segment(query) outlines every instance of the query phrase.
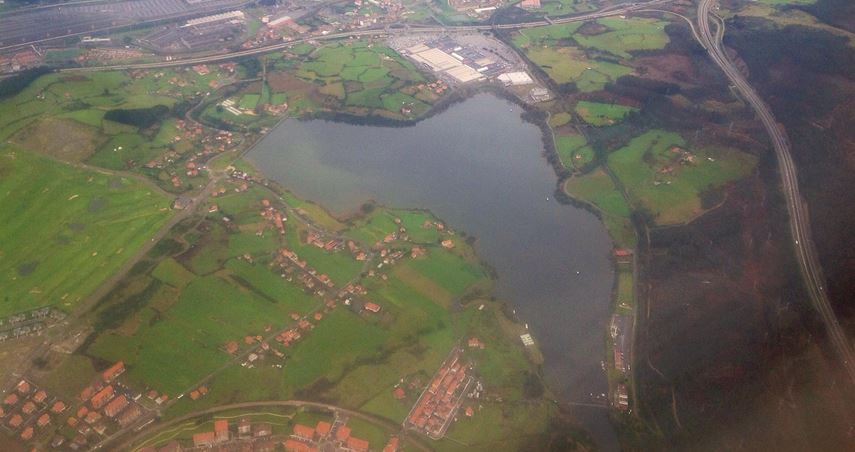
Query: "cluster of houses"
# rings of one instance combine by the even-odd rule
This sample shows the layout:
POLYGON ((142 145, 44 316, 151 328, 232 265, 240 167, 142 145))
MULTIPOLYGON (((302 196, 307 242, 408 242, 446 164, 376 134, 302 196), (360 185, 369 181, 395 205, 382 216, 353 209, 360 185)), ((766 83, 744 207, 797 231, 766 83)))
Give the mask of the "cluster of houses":
POLYGON ((404 428, 410 428, 423 433, 434 439, 442 438, 453 420, 470 386, 474 379, 467 375, 468 366, 462 361, 462 349, 455 348, 433 377, 431 381, 409 413, 404 423, 404 428))
MULTIPOLYGON (((271 202, 267 199, 263 199, 261 202, 263 207, 261 213, 262 218, 271 223, 280 234, 281 235, 285 235, 285 227, 284 222, 288 220, 283 212, 281 212, 271 205, 271 202)), ((259 235, 263 232, 259 231, 259 235)))
POLYGON ((145 413, 145 409, 137 402, 143 394, 133 392, 116 379, 125 371, 124 363, 120 361, 115 363, 103 372, 89 385, 83 389, 79 395, 80 404, 75 413, 66 420, 67 425, 77 430, 78 435, 73 441, 84 447, 87 443, 87 437, 93 432, 102 436, 106 435, 108 430, 115 428, 124 428, 134 423, 145 413))
MULTIPOLYGON (((674 175, 677 169, 677 165, 692 165, 696 163, 696 156, 691 152, 678 146, 672 146, 668 151, 673 155, 668 161, 657 170, 658 175, 669 176, 674 175)), ((667 180, 663 181, 657 179, 653 182, 656 186, 663 184, 670 185, 671 181, 667 180)), ((711 158, 707 159, 711 161, 715 160, 711 158)))
MULTIPOLYGON (((370 445, 369 441, 352 435, 352 429, 342 422, 331 423, 324 421, 319 421, 315 427, 298 424, 294 424, 292 435, 282 443, 287 452, 316 452, 320 450, 328 450, 346 452, 366 452, 370 450, 370 445)), ((398 448, 398 438, 393 436, 385 446, 382 452, 396 452, 398 448)))
POLYGON ((323 287, 330 288, 334 287, 333 281, 324 273, 319 274, 315 269, 311 267, 294 252, 286 248, 282 248, 276 256, 276 262, 284 272, 288 281, 293 281, 294 277, 292 275, 296 269, 299 269, 300 274, 296 276, 297 280, 307 289, 314 292, 321 297, 325 294, 323 287))
POLYGON ((416 87, 419 90, 427 90, 437 95, 441 95, 449 89, 449 85, 441 79, 434 81, 435 82, 418 84, 416 87))
MULTIPOLYGON (((369 441, 352 435, 351 428, 342 422, 331 423, 326 421, 320 421, 313 427, 302 424, 295 424, 291 433, 275 432, 271 423, 261 422, 252 422, 246 418, 242 418, 234 425, 227 419, 216 419, 213 423, 213 429, 193 434, 190 443, 184 444, 177 440, 173 440, 159 447, 150 446, 139 449, 139 452, 181 452, 187 450, 208 450, 246 452, 270 452, 284 450, 290 452, 306 452, 323 450, 341 452, 366 452, 370 450, 369 441)), ((398 452, 398 437, 392 436, 383 449, 383 452, 398 452)))
POLYGON ((15 388, 6 394, 0 407, 0 416, 3 420, 3 425, 27 444, 48 444, 54 448, 63 448, 73 450, 83 450, 90 447, 94 436, 103 437, 111 432, 131 425, 145 413, 145 409, 136 401, 142 396, 134 393, 117 381, 117 377, 126 370, 122 361, 115 363, 98 375, 92 383, 85 387, 80 394, 78 403, 70 405, 51 394, 28 379, 21 379, 15 388))
MULTIPOLYGON (((3 421, 3 425, 19 437, 23 442, 29 442, 39 435, 51 435, 50 426, 56 423, 58 418, 68 407, 65 402, 53 396, 44 389, 37 386, 32 382, 26 379, 21 379, 16 386, 3 397, 3 402, 0 406, 0 417, 3 421)), ((59 437, 53 439, 52 444, 56 448, 64 442, 64 438, 59 437)))
MULTIPOLYGON (((360 29, 377 25, 394 23, 401 19, 406 9, 400 0, 354 0, 337 8, 326 8, 320 11, 316 16, 322 23, 314 27, 313 33, 323 35, 336 32, 360 29)), ((298 28, 286 22, 292 32, 305 34, 308 30, 304 27, 298 28)), ((271 24, 278 23, 275 19, 271 24)))
POLYGON ((43 307, 15 314, 4 318, 0 318, 0 342, 16 339, 36 334, 42 331, 50 324, 60 321, 65 318, 65 314, 58 310, 53 309, 49 307, 43 307))

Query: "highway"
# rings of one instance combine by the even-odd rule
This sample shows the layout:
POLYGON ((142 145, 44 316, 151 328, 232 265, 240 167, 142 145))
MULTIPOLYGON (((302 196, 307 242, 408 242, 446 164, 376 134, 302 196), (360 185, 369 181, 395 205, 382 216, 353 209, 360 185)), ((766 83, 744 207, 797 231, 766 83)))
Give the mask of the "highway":
POLYGON ((405 27, 392 27, 374 28, 287 40, 280 43, 249 49, 214 55, 176 59, 158 62, 61 69, 70 72, 87 72, 117 70, 144 69, 150 69, 212 63, 237 58, 262 54, 285 49, 293 45, 309 41, 332 40, 363 36, 373 36, 397 34, 432 33, 470 32, 532 28, 549 25, 591 20, 599 18, 620 15, 657 5, 669 3, 674 0, 652 0, 647 2, 637 2, 618 9, 613 6, 588 14, 563 18, 506 24, 485 25, 439 26, 409 25, 405 27))
POLYGON ((810 230, 810 222, 806 203, 800 195, 796 169, 790 151, 790 145, 783 130, 777 123, 769 108, 749 84, 745 78, 736 68, 723 50, 722 41, 724 33, 723 21, 716 17, 716 30, 714 36, 710 28, 710 10, 716 0, 700 0, 697 12, 698 29, 701 39, 701 43, 714 61, 722 70, 741 95, 753 108, 761 120, 770 137, 778 162, 782 188, 786 201, 793 244, 802 275, 812 304, 819 314, 826 328, 832 344, 840 356, 844 368, 853 383, 855 383, 855 360, 850 342, 842 329, 832 308, 824 287, 824 278, 810 230))

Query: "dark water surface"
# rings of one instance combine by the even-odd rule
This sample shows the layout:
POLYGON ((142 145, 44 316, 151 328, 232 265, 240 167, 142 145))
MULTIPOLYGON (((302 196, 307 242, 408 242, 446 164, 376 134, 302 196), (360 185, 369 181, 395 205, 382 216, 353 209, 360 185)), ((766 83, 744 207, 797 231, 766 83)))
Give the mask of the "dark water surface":
MULTIPOLYGON (((454 228, 477 237, 477 253, 498 271, 497 295, 512 302, 522 320, 528 323, 545 356, 546 383, 566 401, 590 401, 589 393, 599 394, 608 391, 600 363, 603 358, 613 274, 609 260, 610 240, 598 219, 585 210, 559 204, 552 198, 557 178, 543 155, 540 129, 520 118, 521 108, 487 93, 474 97, 412 127, 396 128, 351 125, 320 120, 302 122, 290 119, 276 128, 249 153, 249 158, 270 177, 302 197, 316 201, 334 213, 343 215, 355 211, 361 203, 371 198, 386 206, 428 208, 454 228)), ((618 447, 604 410, 579 408, 577 415, 604 450, 618 447)))

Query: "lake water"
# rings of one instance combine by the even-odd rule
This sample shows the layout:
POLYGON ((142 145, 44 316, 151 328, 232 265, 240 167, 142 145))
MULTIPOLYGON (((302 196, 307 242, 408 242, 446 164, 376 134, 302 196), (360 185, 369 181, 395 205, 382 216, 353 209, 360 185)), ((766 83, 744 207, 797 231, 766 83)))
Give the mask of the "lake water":
MULTIPOLYGON (((545 356, 545 372, 548 384, 565 401, 590 401, 590 395, 607 392, 605 376, 601 369, 613 276, 609 258, 611 244, 601 222, 588 211, 557 203, 553 198, 557 178, 543 155, 540 129, 522 120, 520 107, 492 95, 480 94, 412 127, 396 128, 351 125, 320 120, 307 121, 287 120, 265 137, 247 156, 269 176, 301 197, 317 202, 336 214, 344 215, 353 212, 369 198, 387 206, 428 208, 454 228, 477 237, 476 250, 498 272, 497 297, 511 301, 522 320, 528 323, 545 356)), ((576 415, 603 449, 616 449, 618 445, 604 409, 578 408, 576 415)))

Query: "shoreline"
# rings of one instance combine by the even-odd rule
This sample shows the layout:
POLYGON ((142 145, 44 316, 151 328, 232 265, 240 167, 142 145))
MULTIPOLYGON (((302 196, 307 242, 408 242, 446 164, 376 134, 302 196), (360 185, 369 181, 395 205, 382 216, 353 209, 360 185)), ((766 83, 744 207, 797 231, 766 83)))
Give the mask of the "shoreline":
MULTIPOLYGON (((410 120, 397 120, 375 116, 361 116, 345 113, 326 111, 313 113, 299 117, 284 117, 271 130, 290 119, 303 122, 317 120, 351 125, 398 128, 412 127, 480 94, 488 94, 519 106, 523 111, 520 116, 523 121, 535 126, 540 130, 542 149, 540 156, 546 159, 556 177, 555 193, 563 193, 562 186, 568 173, 561 165, 546 121, 547 115, 538 107, 525 103, 502 87, 490 83, 456 91, 438 103, 421 116, 410 120)), ((308 197, 302 196, 283 184, 269 178, 249 154, 263 140, 259 138, 244 154, 243 161, 248 163, 271 183, 322 210, 326 214, 340 222, 346 223, 359 219, 365 215, 360 209, 361 204, 355 204, 345 213, 334 213, 322 204, 308 197)), ((556 200, 562 205, 582 209, 593 214, 602 226, 602 215, 591 206, 569 197, 556 196, 556 200)), ((503 310, 506 317, 516 324, 524 323, 520 315, 512 314, 515 305, 506 300, 497 300, 508 308, 503 310)), ((611 290, 608 302, 608 316, 605 323, 614 313, 615 293, 611 290)), ((361 202, 384 208, 394 209, 396 207, 378 203, 376 200, 368 198, 361 202)), ((612 280, 610 286, 615 287, 617 275, 615 263, 611 262, 612 280)), ((479 261, 489 269, 495 278, 493 266, 479 257, 479 261)), ((608 351, 605 347, 598 360, 607 360, 608 351)), ((609 424, 617 437, 617 430, 610 414, 609 424)), ((418 210, 433 213, 430 209, 415 207, 404 210, 418 210)), ((564 396, 561 402, 562 406, 573 401, 564 396)), ((541 373, 545 364, 541 361, 538 366, 541 373)), ((557 395, 551 385, 547 385, 552 394, 557 395)), ((600 333, 607 335, 608 325, 600 333)), ((613 240, 609 237, 610 244, 614 246, 613 240)), ((496 288, 492 287, 489 292, 493 293, 496 288)), ((603 378, 608 381, 607 375, 603 374, 603 378)))

